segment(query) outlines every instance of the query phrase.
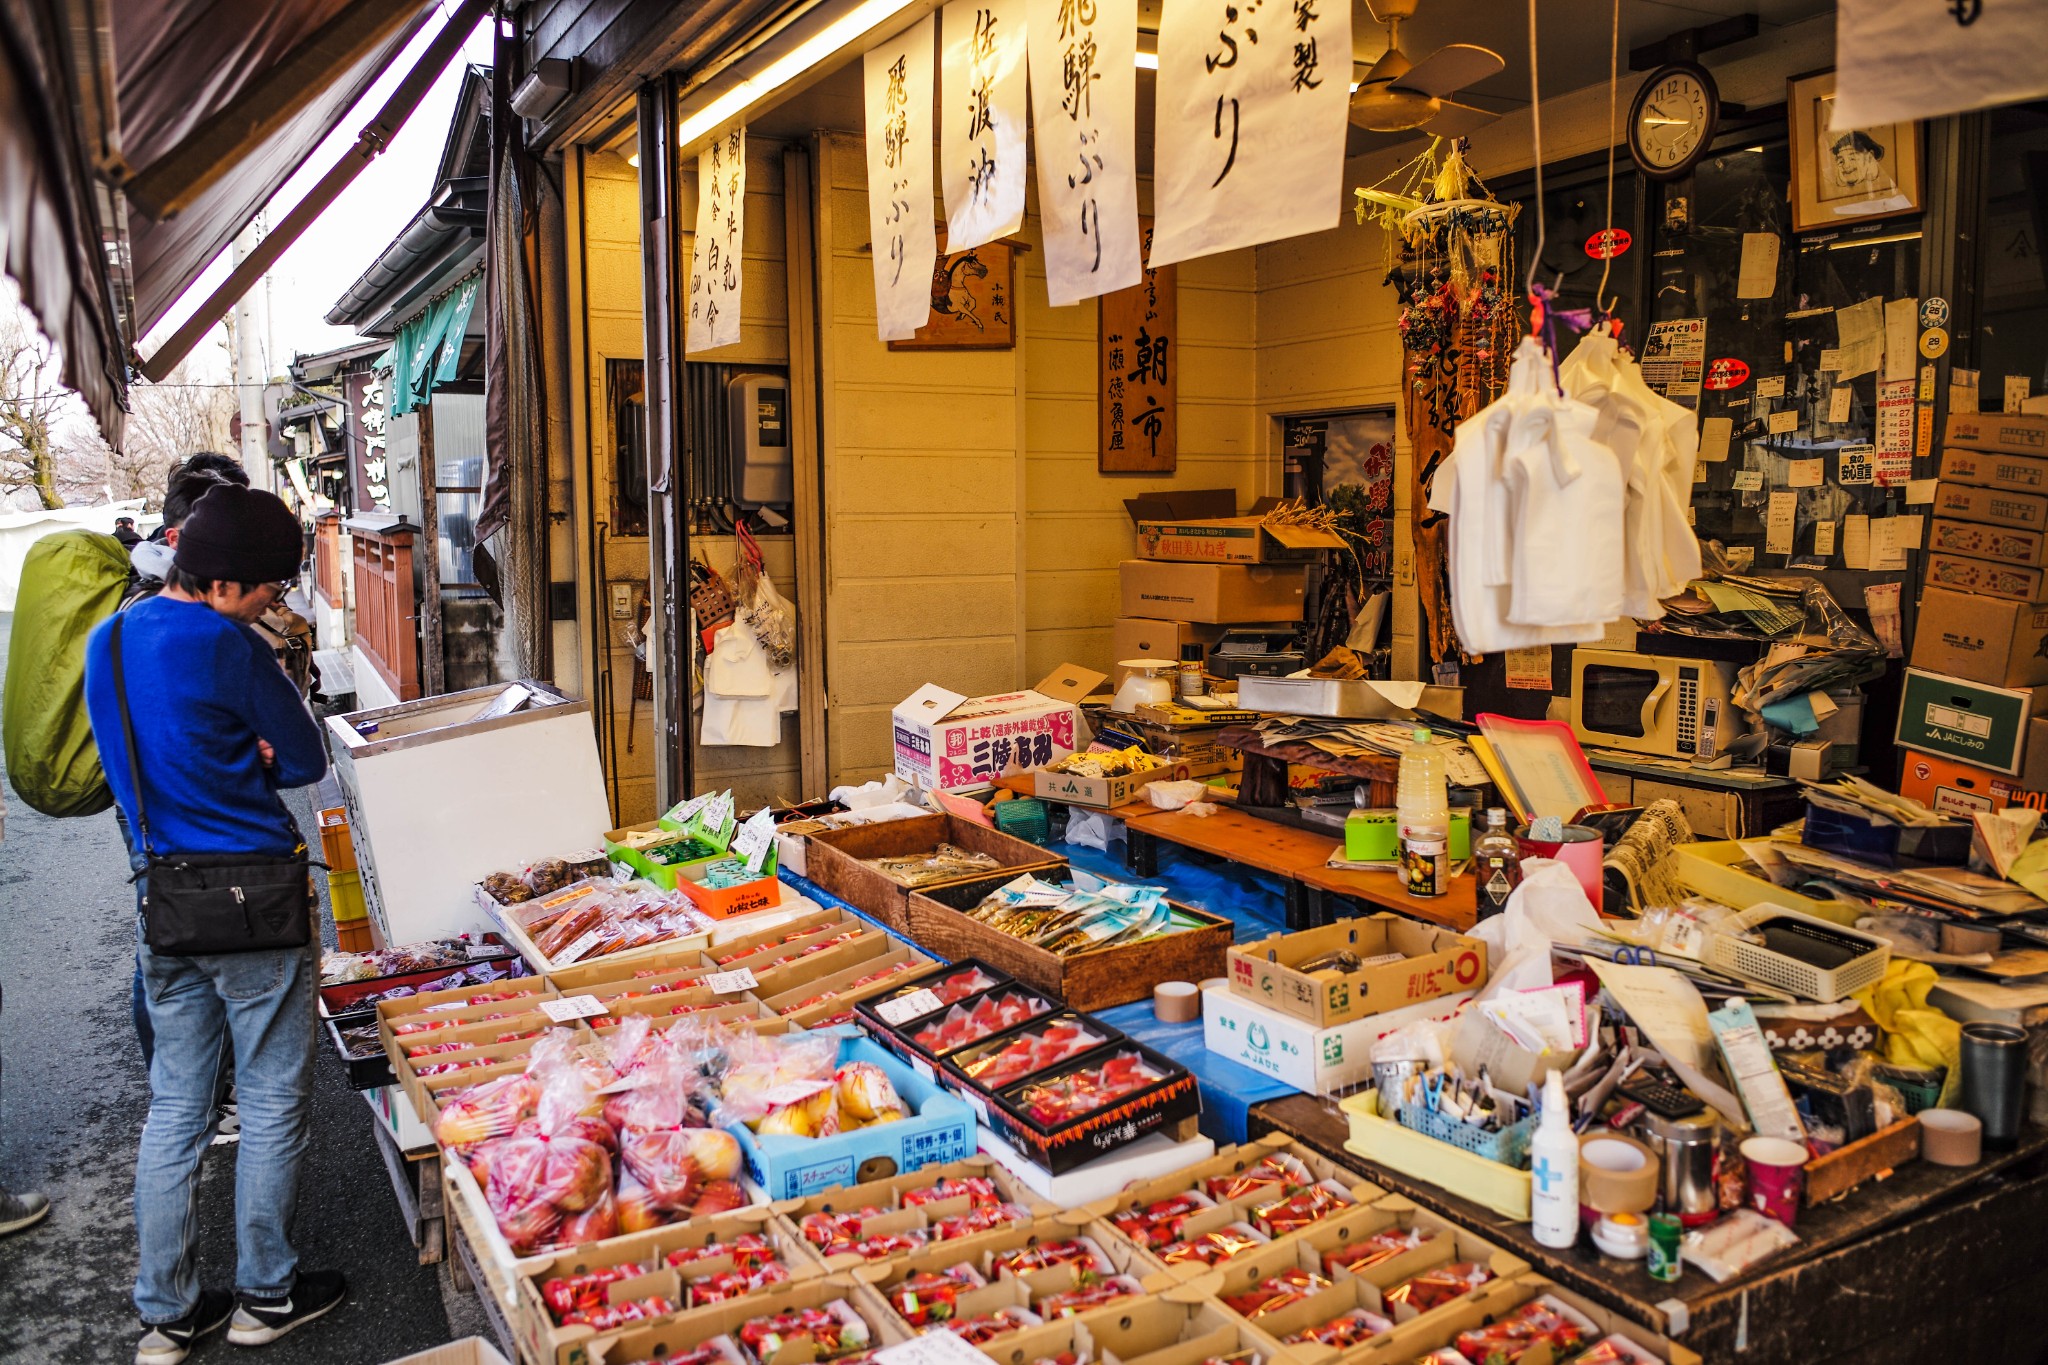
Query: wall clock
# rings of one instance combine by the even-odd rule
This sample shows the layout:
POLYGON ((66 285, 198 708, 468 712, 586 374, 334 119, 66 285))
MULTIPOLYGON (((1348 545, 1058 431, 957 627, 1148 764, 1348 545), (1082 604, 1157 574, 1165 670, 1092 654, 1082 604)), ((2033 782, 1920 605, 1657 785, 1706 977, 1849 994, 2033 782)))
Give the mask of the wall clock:
POLYGON ((1708 71, 1689 63, 1673 63, 1655 70, 1640 88, 1631 107, 1628 126, 1629 147, 1635 162, 1646 175, 1659 180, 1673 180, 1687 173, 1706 154, 1715 134, 1719 110, 1718 90, 1708 71))

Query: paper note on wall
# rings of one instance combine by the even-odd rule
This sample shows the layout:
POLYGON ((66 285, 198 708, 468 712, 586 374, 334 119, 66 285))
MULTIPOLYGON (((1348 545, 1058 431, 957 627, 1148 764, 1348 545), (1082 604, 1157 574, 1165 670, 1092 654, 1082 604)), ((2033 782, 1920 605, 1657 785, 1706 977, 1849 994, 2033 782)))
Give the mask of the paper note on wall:
POLYGON ((1164 8, 1160 22, 1155 128, 1154 237, 1148 264, 1155 266, 1335 227, 1344 207, 1343 173, 1352 69, 1352 6, 1338 3, 1271 5, 1265 13, 1245 0, 1175 0, 1164 8))
POLYGON ((1699 459, 1708 462, 1725 462, 1729 457, 1733 424, 1732 419, 1725 417, 1708 417, 1702 423, 1699 459))
POLYGON ((1775 294, 1781 243, 1779 236, 1771 232, 1745 232, 1742 237, 1740 261, 1736 296, 1740 299, 1764 299, 1775 294))
POLYGON ((1784 396, 1786 383, 1785 376, 1781 374, 1767 376, 1761 376, 1756 379, 1754 385, 1754 396, 1758 398, 1776 398, 1784 396))
POLYGON ((1902 298, 1886 302, 1884 309, 1885 349, 1884 379, 1888 382, 1915 379, 1919 360, 1917 344, 1918 332, 1918 298, 1902 298))
POLYGON ((685 348, 687 355, 736 343, 740 338, 745 200, 745 127, 735 127, 717 137, 700 153, 697 179, 698 203, 693 240, 689 306, 686 324, 685 348))
POLYGON ((1039 203, 1049 301, 1057 307, 1137 285, 1142 272, 1135 164, 1135 82, 1136 0, 1097 0, 1086 6, 1067 0, 1028 0, 1029 54, 1039 203))
POLYGON ((1787 485, 1792 488, 1816 487, 1822 484, 1824 461, 1818 458, 1788 460, 1787 485))
POLYGON ((1852 514, 1843 518, 1842 553, 1845 567, 1858 570, 1869 569, 1870 540, 1869 521, 1868 515, 1852 514))
POLYGON ((1796 408, 1783 411, 1770 413, 1767 418, 1767 430, 1769 434, 1776 435, 1790 434, 1797 431, 1799 424, 1799 414, 1796 408))
POLYGON ((878 332, 883 341, 909 339, 930 318, 932 278, 937 258, 936 227, 933 210, 933 157, 932 98, 936 14, 929 14, 902 34, 868 51, 863 57, 869 214, 878 332))
POLYGON ((1772 491, 1769 497, 1766 525, 1766 552, 1773 554, 1789 554, 1793 552, 1797 494, 1790 491, 1772 491))
POLYGON ((951 0, 941 15, 940 181, 947 213, 947 251, 954 254, 1014 233, 1021 227, 1025 202, 1026 73, 1026 17, 1024 0, 951 0))
POLYGON ((1869 568, 1873 571, 1890 571, 1903 570, 1906 566, 1906 549, 1900 542, 1900 517, 1873 518, 1870 529, 1869 568))
POLYGON ((1833 388, 1830 394, 1827 421, 1832 424, 1846 423, 1850 419, 1853 390, 1851 386, 1841 385, 1833 388))
POLYGON ((1836 539, 1836 522, 1831 519, 1815 523, 1814 546, 1814 555, 1826 557, 1834 555, 1836 539))
POLYGON ((1882 362, 1884 339, 1884 300, 1877 295, 1836 311, 1841 365, 1838 379, 1852 379, 1877 370, 1882 362))

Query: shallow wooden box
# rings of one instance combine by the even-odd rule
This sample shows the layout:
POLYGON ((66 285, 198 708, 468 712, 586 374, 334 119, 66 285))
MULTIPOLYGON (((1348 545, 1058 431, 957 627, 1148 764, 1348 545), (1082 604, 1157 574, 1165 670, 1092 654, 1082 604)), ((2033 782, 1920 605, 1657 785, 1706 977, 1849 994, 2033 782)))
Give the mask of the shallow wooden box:
POLYGON ((907 933, 907 902, 913 894, 971 881, 981 882, 996 874, 993 870, 913 889, 883 874, 866 860, 934 851, 941 843, 992 856, 1006 870, 996 884, 1026 872, 1045 874, 1064 869, 1066 860, 1038 846, 995 829, 947 814, 930 815, 820 832, 807 836, 807 866, 810 880, 899 933, 907 933))
POLYGON ((1154 985, 1167 981, 1195 982, 1222 975, 1235 926, 1228 920, 1170 901, 1179 912, 1203 922, 1201 927, 1158 938, 1061 957, 970 918, 962 912, 979 904, 991 892, 1012 878, 993 874, 980 880, 927 889, 909 896, 907 933, 934 953, 950 961, 973 956, 1010 973, 1020 981, 1064 1001, 1071 1009, 1087 1012, 1151 997, 1154 985))

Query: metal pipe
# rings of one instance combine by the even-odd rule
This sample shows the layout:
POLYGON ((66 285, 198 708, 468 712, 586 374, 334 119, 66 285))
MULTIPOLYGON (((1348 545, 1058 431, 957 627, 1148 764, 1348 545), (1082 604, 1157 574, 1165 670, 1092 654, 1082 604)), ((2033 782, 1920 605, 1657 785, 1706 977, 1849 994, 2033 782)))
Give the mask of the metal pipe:
POLYGON ((154 354, 140 364, 140 373, 151 382, 162 382, 218 321, 388 146, 476 26, 490 11, 491 0, 464 0, 374 118, 359 134, 356 143, 270 232, 154 354))

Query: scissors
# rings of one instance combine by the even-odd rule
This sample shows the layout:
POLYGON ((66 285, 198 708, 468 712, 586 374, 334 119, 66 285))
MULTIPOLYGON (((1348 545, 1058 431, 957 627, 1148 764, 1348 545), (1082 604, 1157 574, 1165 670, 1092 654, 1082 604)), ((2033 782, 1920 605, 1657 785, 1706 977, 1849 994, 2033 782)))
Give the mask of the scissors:
POLYGON ((1621 945, 1614 949, 1611 960, 1620 965, 1643 966, 1654 967, 1659 965, 1654 951, 1648 948, 1630 945, 1621 945))

